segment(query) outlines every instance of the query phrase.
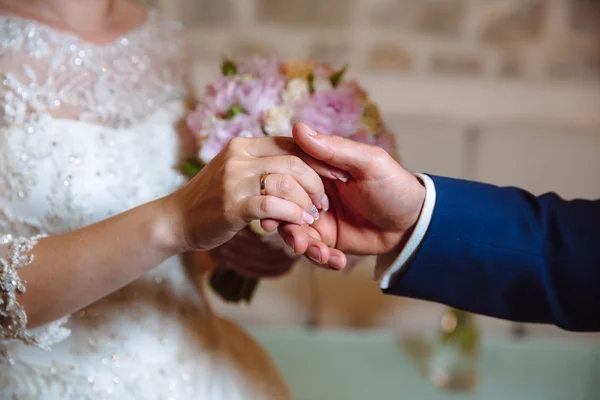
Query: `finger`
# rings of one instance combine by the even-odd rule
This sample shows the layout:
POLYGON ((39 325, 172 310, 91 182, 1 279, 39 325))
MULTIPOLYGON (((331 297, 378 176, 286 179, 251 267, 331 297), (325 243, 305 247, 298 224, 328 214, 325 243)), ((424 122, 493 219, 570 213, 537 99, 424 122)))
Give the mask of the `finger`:
POLYGON ((341 270, 347 265, 347 259, 343 252, 334 248, 329 247, 321 241, 321 237, 318 231, 311 226, 301 226, 293 224, 282 224, 279 228, 279 233, 287 244, 298 254, 302 254, 306 255, 308 260, 320 267, 326 267, 329 269, 341 270), (315 250, 310 250, 312 247, 318 247, 320 255, 319 259, 315 257, 315 250), (323 250, 325 246, 329 249, 327 251, 323 250), (314 254, 308 254, 310 251, 314 254))
POLYGON ((262 229, 269 233, 273 232, 279 227, 280 223, 279 221, 271 219, 264 219, 260 221, 260 222, 262 229))
POLYGON ((252 196, 242 199, 239 204, 239 215, 241 219, 247 223, 254 220, 269 219, 274 219, 282 221, 289 222, 301 225, 314 223, 315 218, 295 203, 275 196, 266 195, 264 196, 252 196))
MULTIPOLYGON (((275 196, 295 203, 312 215, 315 220, 319 218, 319 213, 315 205, 307 193, 299 183, 290 175, 286 175, 273 173, 268 175, 264 179, 264 191, 266 195, 275 196)), ((249 193, 252 195, 261 195, 260 178, 255 175, 242 179, 240 186, 244 193, 249 193)))
POLYGON ((306 252, 304 255, 312 264, 321 268, 338 271, 343 269, 346 264, 346 257, 342 252, 336 249, 328 247, 326 244, 314 237, 307 235, 306 252))
POLYGON ((279 224, 278 232, 287 245, 297 254, 305 254, 307 250, 308 246, 309 238, 309 233, 305 225, 301 226, 296 224, 279 224))
POLYGON ((336 248, 337 226, 334 213, 328 212, 320 214, 319 220, 309 226, 305 225, 299 226, 292 224, 281 224, 278 230, 283 239, 289 239, 285 243, 300 254, 304 253, 308 244, 308 237, 310 236, 324 242, 329 248, 336 248))
POLYGON ((297 254, 305 255, 310 260, 314 263, 322 266, 328 263, 330 255, 330 250, 328 246, 320 240, 320 234, 316 230, 309 226, 301 226, 294 224, 283 224, 279 229, 280 234, 284 240, 292 249, 297 254))
POLYGON ((315 159, 306 153, 289 137, 265 137, 263 138, 236 138, 230 141, 230 146, 239 151, 254 158, 260 158, 290 155, 300 158, 321 176, 331 179, 347 178, 347 173, 322 161, 315 159))
POLYGON ((314 264, 320 267, 328 267, 327 265, 330 255, 330 251, 329 247, 322 242, 315 239, 309 236, 308 239, 307 248, 304 256, 314 264))
MULTIPOLYGON (((252 163, 250 171, 258 175, 267 172, 271 174, 289 175, 295 179, 297 183, 301 186, 308 195, 315 206, 321 209, 330 204, 325 192, 322 178, 307 164, 301 158, 293 156, 275 156, 271 157, 259 159, 252 163)), ((283 182, 290 183, 289 187, 292 182, 283 182)))
POLYGON ((320 259, 318 266, 338 271, 344 269, 347 263, 347 259, 343 252, 339 250, 332 248, 327 247, 323 242, 313 237, 309 236, 308 241, 308 247, 309 251, 307 251, 306 255, 309 260, 314 262, 309 254, 310 249, 318 246, 320 248, 324 246, 329 250, 322 253, 328 255, 328 257, 320 259))
POLYGON ((318 133, 304 123, 296 123, 293 128, 293 136, 295 141, 302 150, 314 158, 325 162, 330 165, 349 172, 353 176, 364 178, 369 177, 377 172, 377 165, 382 162, 382 157, 385 157, 385 151, 378 147, 354 141, 337 136, 318 133))

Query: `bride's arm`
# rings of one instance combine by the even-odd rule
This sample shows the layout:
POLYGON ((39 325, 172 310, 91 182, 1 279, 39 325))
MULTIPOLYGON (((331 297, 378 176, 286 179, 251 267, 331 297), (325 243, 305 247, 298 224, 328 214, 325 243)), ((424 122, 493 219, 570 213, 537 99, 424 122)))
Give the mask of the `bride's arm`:
MULTIPOLYGON (((12 276, 24 283, 25 293, 15 295, 17 303, 12 303, 12 312, 7 310, 7 302, 0 303, 2 339, 20 338, 26 328, 32 328, 55 320, 79 309, 132 281, 169 257, 187 250, 209 250, 227 241, 247 225, 250 220, 269 218, 300 224, 311 223, 317 215, 314 205, 320 207, 324 194, 322 182, 314 169, 324 176, 335 179, 334 171, 315 160, 291 155, 297 151, 291 139, 285 138, 235 139, 186 186, 171 195, 92 225, 66 233, 39 239, 36 244, 29 239, 14 238, 0 251, 2 278, 12 276), (259 176, 266 172, 271 172, 266 181, 267 196, 259 194, 259 176)), ((2 299, 9 299, 20 291, 4 278, 0 291, 2 299)))
POLYGON ((134 280, 150 269, 179 252, 181 245, 175 235, 176 217, 166 208, 163 200, 159 200, 89 226, 66 233, 42 238, 31 244, 31 239, 23 240, 20 247, 16 237, 9 243, 6 250, 10 250, 5 258, 10 263, 15 254, 34 256, 32 262, 19 270, 18 274, 21 281, 26 283, 26 293, 17 295, 16 299, 25 310, 27 318, 27 327, 31 328, 53 321, 73 312, 134 280))

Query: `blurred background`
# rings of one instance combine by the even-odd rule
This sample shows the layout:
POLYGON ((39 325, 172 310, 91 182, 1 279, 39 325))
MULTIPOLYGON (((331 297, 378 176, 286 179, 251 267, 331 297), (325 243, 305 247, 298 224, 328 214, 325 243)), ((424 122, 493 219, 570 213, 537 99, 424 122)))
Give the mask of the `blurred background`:
MULTIPOLYGON (((600 2, 591 0, 155 0, 150 2, 187 25, 194 63, 194 82, 200 90, 205 82, 217 76, 221 57, 257 55, 287 57, 306 56, 338 66, 350 63, 349 76, 359 79, 382 109, 386 122, 396 132, 402 163, 411 170, 525 188, 537 194, 552 190, 567 198, 600 198, 600 2)), ((317 329, 387 331, 403 334, 434 335, 439 329, 444 307, 419 301, 383 296, 372 278, 372 259, 347 275, 315 270, 301 263, 289 276, 277 281, 263 281, 251 306, 227 306, 215 300, 217 310, 253 327, 294 327, 311 326, 317 329)), ((484 340, 524 338, 584 343, 598 349, 600 335, 567 333, 556 328, 529 325, 525 327, 480 316, 475 319, 484 340)))
MULTIPOLYGON (((553 190, 565 197, 600 198, 600 2, 587 0, 156 0, 148 2, 187 24, 194 63, 195 83, 201 91, 204 83, 218 75, 222 56, 249 56, 310 57, 339 66, 350 63, 349 76, 358 78, 380 106, 387 122, 397 134, 399 150, 403 163, 414 171, 522 187, 538 194, 553 190)), ((227 313, 240 319, 272 324, 303 324, 312 317, 310 307, 315 306, 319 325, 367 328, 423 329, 437 324, 441 308, 420 302, 382 296, 371 276, 370 260, 347 276, 321 271, 316 276, 318 304, 310 304, 310 267, 300 265, 291 276, 277 282, 263 282, 251 307, 229 307, 227 313)), ((485 320, 482 328, 493 334, 510 333, 510 324, 485 320)), ((557 329, 533 329, 529 331, 561 335, 557 329)), ((585 335, 567 335, 574 339, 585 335)))

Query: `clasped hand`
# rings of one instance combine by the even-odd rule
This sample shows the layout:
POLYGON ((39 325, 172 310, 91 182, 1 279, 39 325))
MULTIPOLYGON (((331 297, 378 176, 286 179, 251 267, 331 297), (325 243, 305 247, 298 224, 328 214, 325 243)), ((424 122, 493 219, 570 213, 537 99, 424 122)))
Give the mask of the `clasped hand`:
MULTIPOLYGON (((279 233, 296 254, 304 255, 317 265, 338 270, 346 266, 345 252, 358 255, 381 254, 400 248, 409 236, 419 216, 425 198, 425 190, 416 177, 402 167, 383 149, 334 136, 317 133, 304 124, 296 123, 293 129, 293 137, 236 138, 185 186, 163 200, 169 243, 180 251, 200 251, 211 250, 227 242, 254 220, 260 220, 262 228, 271 233, 277 229, 279 233), (265 185, 261 193, 261 176, 265 185)), ((279 271, 254 271, 243 265, 239 272, 249 275, 277 275, 279 271)))
MULTIPOLYGON (((299 254, 304 254, 315 264, 338 270, 344 268, 346 261, 344 252, 357 255, 377 255, 399 250, 407 241, 418 219, 425 200, 425 188, 415 176, 402 167, 384 150, 378 147, 359 143, 335 136, 320 134, 303 124, 294 125, 293 134, 294 141, 308 156, 347 173, 348 179, 324 180, 325 191, 330 201, 330 209, 326 212, 312 225, 305 225, 285 223, 279 225, 279 233, 293 250, 299 254)), ((275 223, 262 223, 270 230, 275 223)))

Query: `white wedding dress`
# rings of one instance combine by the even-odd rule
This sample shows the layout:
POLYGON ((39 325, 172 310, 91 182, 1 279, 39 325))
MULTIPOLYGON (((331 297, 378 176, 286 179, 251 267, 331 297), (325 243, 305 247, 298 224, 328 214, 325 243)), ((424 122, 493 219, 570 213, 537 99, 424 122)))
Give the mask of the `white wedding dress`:
POLYGON ((180 141, 176 128, 185 111, 182 85, 185 63, 180 59, 179 25, 151 10, 146 24, 109 44, 98 46, 46 25, 12 16, 0 16, 0 399, 123 399, 284 400, 290 398, 286 387, 270 359, 255 342, 236 325, 213 314, 205 298, 185 272, 179 258, 171 259, 130 285, 69 317, 35 330, 24 330, 25 316, 14 297, 21 284, 17 272, 35 256, 36 237, 74 230, 167 194, 184 182, 176 170, 180 141))

